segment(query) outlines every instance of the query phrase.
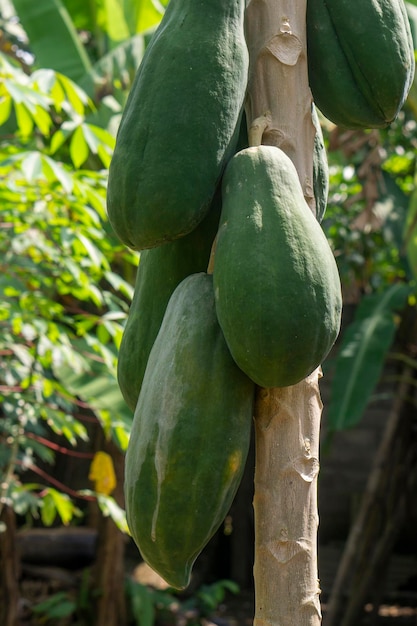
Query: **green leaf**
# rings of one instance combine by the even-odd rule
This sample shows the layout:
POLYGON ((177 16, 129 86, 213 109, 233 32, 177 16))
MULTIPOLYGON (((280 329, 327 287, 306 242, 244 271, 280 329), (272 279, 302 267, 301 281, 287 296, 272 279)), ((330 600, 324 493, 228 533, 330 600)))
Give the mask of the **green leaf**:
POLYGON ((74 613, 77 607, 75 602, 69 598, 67 592, 58 592, 32 607, 33 612, 36 614, 44 615, 47 620, 56 619, 60 619, 68 617, 74 613))
POLYGON ((84 117, 86 105, 87 106, 91 105, 88 95, 74 82, 62 74, 57 74, 57 78, 61 86, 65 93, 66 99, 76 114, 82 117, 84 117))
POLYGON ((69 136, 72 132, 71 128, 66 130, 61 127, 61 128, 54 133, 51 140, 49 152, 52 156, 58 150, 59 150, 66 141, 69 136))
POLYGON ((33 119, 35 123, 42 135, 47 136, 50 134, 52 124, 52 120, 49 112, 45 111, 41 106, 37 105, 35 111, 33 115, 33 119))
POLYGON ((74 184, 73 179, 70 173, 58 162, 50 158, 43 154, 42 160, 44 165, 44 171, 46 176, 48 180, 57 180, 62 186, 65 193, 69 193, 72 192, 74 184))
POLYGON ((117 504, 113 497, 98 492, 97 497, 97 501, 100 508, 104 516, 109 516, 115 523, 118 528, 125 534, 129 534, 129 530, 127 524, 125 511, 117 504))
POLYGON ((90 151, 94 154, 98 155, 104 166, 104 167, 108 168, 110 163, 115 141, 114 137, 107 131, 99 127, 86 123, 81 126, 84 138, 90 151))
POLYGON ((48 495, 51 500, 53 506, 60 517, 64 525, 68 525, 68 524, 72 519, 75 514, 79 514, 79 512, 74 505, 74 504, 68 496, 52 488, 48 488, 45 495, 44 500, 48 495))
POLYGON ((29 113, 24 103, 19 102, 15 102, 15 109, 17 122, 21 135, 25 138, 29 137, 31 134, 34 126, 33 119, 29 113))
POLYGON ((155 608, 153 599, 153 595, 146 586, 140 584, 133 581, 128 581, 128 592, 130 596, 132 611, 136 626, 153 626, 155 622, 155 608))
POLYGON ((128 22, 134 24, 134 32, 138 33, 142 33, 157 25, 160 22, 164 12, 164 6, 157 0, 125 0, 124 4, 128 22))
POLYGON ((356 312, 355 319, 345 332, 340 346, 331 387, 331 396, 328 412, 328 423, 330 431, 337 431, 355 426, 360 420, 380 377, 386 356, 391 346, 397 326, 396 312, 402 309, 411 290, 408 285, 400 284, 395 284, 381 294, 364 297, 356 312))
POLYGON ((28 182, 33 182, 41 176, 42 172, 42 160, 40 152, 31 152, 22 160, 21 164, 21 168, 28 182))
POLYGON ((114 289, 118 291, 132 300, 133 296, 134 289, 132 286, 116 273, 110 271, 105 273, 105 277, 114 289))
POLYGON ((11 485, 10 494, 14 511, 19 515, 25 515, 29 510, 33 517, 37 515, 38 510, 41 506, 42 501, 40 497, 36 492, 40 489, 40 485, 36 484, 29 484, 27 483, 23 485, 17 484, 11 485))
POLYGON ((73 23, 78 30, 93 31, 97 23, 101 21, 97 19, 100 9, 100 3, 95 0, 71 0, 63 0, 63 3, 71 16, 73 23))
POLYGON ((5 94, 0 101, 0 126, 2 126, 9 118, 11 114, 12 108, 12 98, 7 94, 5 94))
POLYGON ((71 139, 70 146, 70 154, 72 161, 74 165, 77 169, 86 161, 89 155, 89 148, 84 136, 83 130, 81 126, 79 126, 74 133, 71 139))
POLYGON ((114 42, 119 42, 127 39, 130 35, 129 29, 124 16, 122 4, 119 0, 104 0, 104 5, 106 13, 106 31, 110 39, 114 42))
POLYGON ((56 517, 56 508, 54 500, 50 493, 46 493, 42 498, 41 517, 42 523, 47 527, 52 525, 56 517))
POLYGON ((96 267, 100 267, 105 261, 104 256, 101 252, 92 242, 89 238, 85 236, 80 232, 78 235, 78 240, 81 242, 85 249, 92 262, 96 267))

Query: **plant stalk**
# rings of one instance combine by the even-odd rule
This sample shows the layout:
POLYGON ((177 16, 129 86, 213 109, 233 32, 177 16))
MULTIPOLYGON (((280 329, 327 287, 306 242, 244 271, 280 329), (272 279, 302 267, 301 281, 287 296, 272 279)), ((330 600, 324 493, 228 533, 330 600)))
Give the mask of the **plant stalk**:
POLYGON ((250 145, 268 144, 281 148, 292 160, 297 170, 307 203, 315 213, 313 182, 313 157, 315 130, 312 118, 312 99, 308 79, 306 31, 306 12, 307 0, 251 0, 247 3, 245 28, 250 62, 247 101, 245 105, 250 145))
POLYGON ((318 422, 322 407, 318 385, 319 369, 298 385, 280 389, 259 389, 255 409, 255 423, 256 457, 254 506, 255 518, 255 560, 254 567, 255 589, 255 626, 318 626, 321 622, 317 568, 317 489, 319 437, 318 422))
MULTIPOLYGON (((321 372, 319 368, 307 378, 295 386, 278 389, 258 389, 255 410, 256 461, 254 506, 255 520, 255 559, 254 568, 255 590, 255 626, 319 626, 321 622, 317 565, 317 479, 319 468, 319 441, 322 406, 318 382, 321 372)), ((312 98, 308 83, 306 34, 306 0, 249 0, 246 11, 246 34, 250 57, 250 71, 246 109, 250 145, 268 144, 281 148, 292 160, 296 167, 306 200, 314 213, 315 209, 313 186, 313 152, 315 131, 311 116, 312 98)))

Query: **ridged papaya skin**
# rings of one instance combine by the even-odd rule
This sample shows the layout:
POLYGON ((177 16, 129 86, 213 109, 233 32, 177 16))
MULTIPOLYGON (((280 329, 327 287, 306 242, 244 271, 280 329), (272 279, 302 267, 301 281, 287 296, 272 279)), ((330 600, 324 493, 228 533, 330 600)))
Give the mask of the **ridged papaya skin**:
POLYGON ((235 364, 228 350, 216 317, 212 276, 201 273, 186 277, 175 290, 169 302, 160 331, 151 351, 134 417, 125 463, 125 493, 127 520, 132 535, 145 561, 175 588, 182 589, 188 586, 193 562, 225 518, 241 480, 250 441, 255 386, 235 364))
POLYGON ((309 81, 315 103, 325 116, 334 123, 347 128, 384 128, 394 120, 405 101, 414 76, 414 52, 409 22, 403 0, 307 0, 307 38, 309 81))
POLYGON ((119 387, 128 406, 134 411, 136 406, 148 358, 162 321, 169 299, 179 283, 189 275, 207 270, 211 250, 218 226, 221 208, 221 195, 218 189, 207 215, 194 231, 181 238, 154 248, 142 251, 136 278, 134 294, 119 350, 117 372, 119 387))
POLYGON ((169 3, 163 18, 146 51, 136 76, 124 110, 109 171, 107 202, 109 221, 120 240, 131 248, 139 250, 150 248, 192 232, 207 212, 225 164, 235 150, 247 83, 248 57, 243 28, 244 0, 174 0, 169 3))
POLYGON ((218 319, 231 353, 237 364, 260 387, 283 387, 297 383, 312 372, 324 359, 334 342, 339 331, 342 302, 340 281, 334 257, 323 231, 307 204, 293 163, 283 151, 273 146, 259 146, 240 151, 230 160, 223 178, 223 203, 217 242, 213 276, 218 319))

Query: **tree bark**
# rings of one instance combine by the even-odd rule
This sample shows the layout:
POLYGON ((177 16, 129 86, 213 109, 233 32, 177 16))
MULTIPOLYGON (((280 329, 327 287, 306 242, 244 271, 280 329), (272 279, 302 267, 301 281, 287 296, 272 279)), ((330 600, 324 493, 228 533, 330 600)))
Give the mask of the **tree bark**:
POLYGON ((318 387, 318 369, 311 376, 297 385, 281 389, 260 390, 257 397, 255 426, 256 436, 256 458, 254 508, 255 512, 255 625, 298 626, 315 626, 321 623, 317 569, 317 490, 319 435, 317 420, 322 408, 318 387))
POLYGON ((4 626, 17 626, 18 622, 18 608, 19 590, 18 586, 19 574, 19 564, 16 549, 16 527, 15 514, 12 508, 6 505, 3 509, 0 518, 0 522, 4 523, 4 529, 0 534, 0 623, 4 626))
MULTIPOLYGON (((97 559, 92 573, 94 589, 96 593, 95 615, 94 622, 97 626, 121 626, 126 624, 125 585, 124 559, 125 537, 115 524, 111 518, 100 516, 98 531, 98 538, 97 559)), ((120 506, 124 506, 123 486, 124 476, 124 454, 111 442, 106 442, 102 445, 102 449, 111 455, 113 460, 117 483, 116 489, 112 495, 120 506)))
POLYGON ((312 98, 308 81, 306 32, 306 0, 250 0, 246 10, 246 33, 250 62, 247 103, 245 107, 251 145, 267 144, 279 147, 290 157, 296 167, 306 200, 314 212, 315 208, 313 185, 313 155, 315 131, 312 119, 312 98))
MULTIPOLYGON (((255 411, 256 460, 254 505, 255 519, 255 626, 319 626, 321 619, 317 565, 317 478, 319 469, 318 452, 322 405, 318 385, 319 369, 305 380, 295 386, 279 389, 258 389, 255 411)), ((246 112, 250 145, 268 144, 281 148, 292 160, 297 169, 306 200, 314 213, 315 207, 313 188, 313 152, 315 131, 311 116, 312 99, 308 83, 306 35, 306 0, 249 0, 246 12, 246 29, 250 60, 250 71, 246 112)))

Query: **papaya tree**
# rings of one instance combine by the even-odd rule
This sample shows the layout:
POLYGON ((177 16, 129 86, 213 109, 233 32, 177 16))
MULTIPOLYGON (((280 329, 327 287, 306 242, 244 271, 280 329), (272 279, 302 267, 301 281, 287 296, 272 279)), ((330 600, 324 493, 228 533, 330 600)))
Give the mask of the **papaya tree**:
MULTIPOLYGON (((228 348, 237 367, 256 385, 252 396, 256 442, 255 495, 255 624, 311 626, 321 623, 317 566, 317 486, 321 405, 319 388, 320 366, 338 334, 342 296, 335 262, 319 225, 327 187, 325 158, 313 103, 335 124, 356 128, 385 127, 396 117, 410 88, 414 71, 414 52, 404 4, 363 3, 355 9, 342 2, 325 3, 318 0, 209 3, 211 32, 195 3, 171 1, 160 26, 146 52, 123 115, 109 174, 108 207, 112 227, 125 244, 138 250, 168 246, 191 232, 210 211, 221 178, 221 216, 207 271, 185 278, 163 303, 162 321, 156 341, 144 355, 132 334, 123 347, 131 370, 145 372, 129 399, 136 407, 126 462, 125 488, 128 523, 145 560, 173 585, 182 588, 188 584, 192 564, 225 513, 233 494, 232 473, 238 483, 248 444, 237 442, 220 477, 212 471, 216 460, 224 467, 223 449, 217 443, 225 427, 207 405, 212 395, 216 413, 237 416, 239 401, 230 408, 211 368, 216 362, 216 374, 231 375, 227 361, 214 361, 212 351, 228 348), (362 29, 371 29, 378 43, 379 57, 367 48, 362 29), (195 422, 199 417, 209 428, 209 436, 195 422), (190 320, 186 314, 195 305, 197 314, 190 320), (212 135, 207 138, 207 123, 213 123, 212 135), (244 122, 236 113, 245 108, 244 122), (205 356, 206 370, 200 364, 201 354, 205 356), (213 325, 219 338, 214 343, 213 325)), ((121 386, 133 391, 125 370, 118 370, 121 386)), ((146 256, 148 272, 153 262, 146 256)))
MULTIPOLYGON (((319 468, 319 443, 321 408, 319 386, 320 368, 316 368, 309 376, 295 385, 282 388, 259 389, 255 409, 256 460, 254 505, 255 519, 255 550, 254 573, 255 595, 255 623, 315 625, 321 622, 317 565, 317 479, 319 468)), ((283 2, 262 4, 253 0, 247 8, 248 43, 252 62, 248 91, 250 104, 248 117, 249 135, 256 145, 262 141, 282 148, 294 162, 305 197, 314 211, 315 203, 313 189, 313 158, 315 130, 311 115, 311 96, 308 77, 306 27, 306 2, 289 3, 283 2)))

